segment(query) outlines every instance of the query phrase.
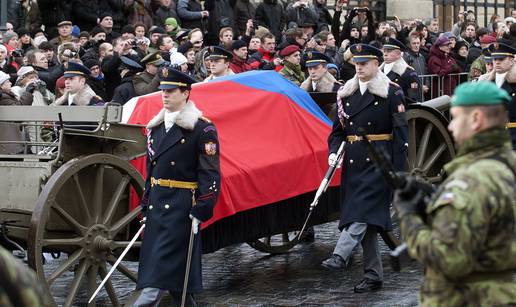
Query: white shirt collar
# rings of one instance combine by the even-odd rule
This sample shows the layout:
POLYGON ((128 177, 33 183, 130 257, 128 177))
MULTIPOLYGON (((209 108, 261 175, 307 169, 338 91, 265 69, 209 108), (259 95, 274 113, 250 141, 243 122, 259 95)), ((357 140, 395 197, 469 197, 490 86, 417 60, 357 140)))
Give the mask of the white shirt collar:
POLYGON ((72 105, 74 101, 73 101, 75 97, 77 94, 78 93, 73 94, 69 93, 68 96, 68 105, 72 105))
POLYGON ((392 69, 395 63, 396 62, 394 62, 387 64, 387 63, 385 64, 383 70, 384 68, 384 74, 387 75, 392 69))
POLYGON ((312 90, 315 91, 317 90, 317 83, 314 81, 312 81, 312 90))
POLYGON ((166 132, 167 132, 172 128, 179 113, 179 111, 173 112, 169 112, 167 109, 164 114, 164 121, 166 132))
POLYGON ((498 87, 501 87, 505 81, 505 78, 507 74, 507 71, 506 73, 500 74, 496 73, 495 78, 495 82, 498 87))
POLYGON ((367 89, 367 84, 368 86, 369 81, 364 82, 359 80, 359 86, 361 94, 363 95, 367 89))

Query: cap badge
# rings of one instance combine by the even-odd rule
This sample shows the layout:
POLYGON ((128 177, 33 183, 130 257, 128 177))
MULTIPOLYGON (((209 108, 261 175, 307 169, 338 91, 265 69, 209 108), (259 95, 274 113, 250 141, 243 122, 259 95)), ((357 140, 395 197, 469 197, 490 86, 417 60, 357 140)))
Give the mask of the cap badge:
POLYGON ((499 49, 499 45, 498 42, 494 42, 496 43, 493 43, 494 49, 497 50, 499 49))
POLYGON ((162 71, 162 75, 164 78, 168 77, 168 73, 169 73, 167 68, 163 68, 162 71))
POLYGON ((307 54, 307 58, 310 59, 312 59, 313 55, 312 52, 308 52, 307 54))
POLYGON ((359 43, 356 47, 356 51, 360 53, 361 51, 362 53, 362 45, 360 44, 359 43))

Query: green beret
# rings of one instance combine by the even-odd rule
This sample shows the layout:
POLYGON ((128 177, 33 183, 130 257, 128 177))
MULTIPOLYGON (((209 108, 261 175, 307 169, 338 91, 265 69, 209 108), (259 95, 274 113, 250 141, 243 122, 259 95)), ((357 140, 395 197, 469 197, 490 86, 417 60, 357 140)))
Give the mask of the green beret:
POLYGON ((455 88, 454 95, 451 100, 451 107, 460 106, 478 106, 482 105, 487 106, 504 104, 508 104, 512 100, 508 93, 505 90, 498 88, 494 82, 484 81, 478 82, 466 82, 455 88))

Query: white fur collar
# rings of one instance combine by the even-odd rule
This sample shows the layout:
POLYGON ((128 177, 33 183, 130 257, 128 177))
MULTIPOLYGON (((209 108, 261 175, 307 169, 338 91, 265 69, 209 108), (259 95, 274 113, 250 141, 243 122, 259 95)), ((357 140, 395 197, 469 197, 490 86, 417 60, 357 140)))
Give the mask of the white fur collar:
MULTIPOLYGON (((513 65, 507 73, 505 77, 506 80, 510 83, 516 83, 516 65, 513 65)), ((480 76, 478 79, 478 81, 494 81, 496 77, 496 74, 494 70, 493 70, 490 72, 480 76)))
MULTIPOLYGON (((376 76, 368 82, 367 87, 368 91, 372 94, 383 98, 387 98, 390 84, 390 80, 383 72, 379 71, 376 76)), ((348 80, 339 90, 337 94, 337 99, 340 100, 347 97, 351 96, 355 91, 359 89, 358 77, 355 75, 352 79, 348 80)))
MULTIPOLYGON (((89 105, 90 101, 96 94, 91 88, 88 84, 85 84, 85 88, 79 91, 78 91, 73 100, 74 105, 83 106, 89 105)), ((68 105, 68 100, 69 92, 65 92, 64 95, 54 101, 53 105, 68 105)))
MULTIPOLYGON (((184 107, 177 116, 175 120, 175 124, 185 129, 189 130, 193 130, 198 120, 202 115, 202 112, 195 106, 194 102, 189 100, 184 107)), ((155 117, 151 119, 147 125, 147 129, 151 129, 160 125, 164 120, 165 109, 162 109, 155 117)))
MULTIPOLYGON (((393 68, 392 66, 392 71, 401 76, 406 70, 409 66, 405 61, 403 58, 401 58, 394 62, 393 68)), ((382 71, 383 71, 385 64, 385 62, 381 64, 380 69, 382 71)))

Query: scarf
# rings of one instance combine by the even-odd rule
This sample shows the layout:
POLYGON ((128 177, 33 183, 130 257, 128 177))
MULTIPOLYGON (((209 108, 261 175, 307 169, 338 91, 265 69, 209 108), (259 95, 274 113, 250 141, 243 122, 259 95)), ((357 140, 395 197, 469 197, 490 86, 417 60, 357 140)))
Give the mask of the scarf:
POLYGON ((304 77, 303 73, 301 69, 301 65, 299 64, 296 65, 291 63, 287 61, 285 61, 283 65, 294 72, 294 76, 297 81, 301 83, 303 83, 304 79, 304 77))

